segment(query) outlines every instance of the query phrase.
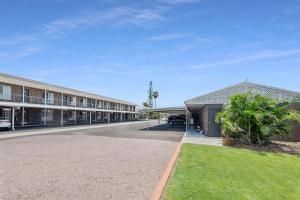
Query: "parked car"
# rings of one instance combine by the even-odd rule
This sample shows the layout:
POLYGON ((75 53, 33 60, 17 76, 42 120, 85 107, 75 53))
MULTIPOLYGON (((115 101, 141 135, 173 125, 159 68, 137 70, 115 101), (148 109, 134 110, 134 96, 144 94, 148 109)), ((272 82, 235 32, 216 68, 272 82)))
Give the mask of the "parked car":
POLYGON ((11 123, 10 120, 9 120, 5 118, 0 118, 0 129, 2 130, 6 130, 10 128, 11 127, 11 123))
POLYGON ((177 125, 182 125, 186 124, 186 120, 185 115, 172 115, 174 116, 170 116, 168 119, 168 124, 177 125))

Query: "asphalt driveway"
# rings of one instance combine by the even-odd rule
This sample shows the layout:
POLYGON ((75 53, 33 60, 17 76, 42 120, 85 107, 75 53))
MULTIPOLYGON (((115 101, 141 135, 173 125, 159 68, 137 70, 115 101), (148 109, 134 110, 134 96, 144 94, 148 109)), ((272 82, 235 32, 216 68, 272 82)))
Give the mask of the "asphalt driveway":
POLYGON ((178 129, 146 128, 155 124, 152 122, 145 122, 145 123, 86 130, 52 133, 52 134, 32 136, 0 140, 0 199, 116 199, 137 200, 150 199, 153 191, 177 146, 183 135, 183 131, 178 129))

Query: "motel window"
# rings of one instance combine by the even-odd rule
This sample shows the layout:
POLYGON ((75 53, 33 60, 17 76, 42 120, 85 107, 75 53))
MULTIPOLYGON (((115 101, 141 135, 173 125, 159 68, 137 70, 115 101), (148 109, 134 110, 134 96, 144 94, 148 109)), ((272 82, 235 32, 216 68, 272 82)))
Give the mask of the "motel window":
POLYGON ((24 102, 29 103, 29 89, 24 89, 24 102))
POLYGON ((47 92, 47 104, 54 104, 54 93, 52 92, 47 92))
POLYGON ((11 92, 12 88, 11 90, 11 86, 0 85, 0 100, 11 100, 11 94, 12 96, 11 92))
POLYGON ((86 99, 85 98, 81 98, 80 101, 80 105, 81 107, 85 107, 86 105, 86 99))
POLYGON ((3 108, 2 111, 1 116, 2 114, 2 118, 6 119, 10 119, 11 117, 11 109, 9 108, 3 108))
POLYGON ((76 104, 76 98, 74 96, 70 96, 69 99, 70 104, 71 106, 75 106, 76 104))

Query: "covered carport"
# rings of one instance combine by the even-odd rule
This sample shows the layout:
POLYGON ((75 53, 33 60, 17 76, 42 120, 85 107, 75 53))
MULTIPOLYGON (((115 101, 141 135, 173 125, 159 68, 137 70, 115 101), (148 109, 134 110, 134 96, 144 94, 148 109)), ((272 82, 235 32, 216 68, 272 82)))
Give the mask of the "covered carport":
MULTIPOLYGON (((187 110, 185 106, 180 106, 182 107, 171 107, 155 108, 145 108, 140 110, 140 112, 142 112, 148 115, 148 113, 153 112, 157 113, 166 114, 167 116, 178 115, 176 116, 183 115, 185 116, 185 119, 187 119, 187 114, 187 110)), ((158 120, 158 124, 162 123, 161 122, 159 118, 158 120)), ((185 125, 186 123, 187 125, 187 120, 186 121, 185 125)), ((187 126, 186 127, 187 129, 187 126)))

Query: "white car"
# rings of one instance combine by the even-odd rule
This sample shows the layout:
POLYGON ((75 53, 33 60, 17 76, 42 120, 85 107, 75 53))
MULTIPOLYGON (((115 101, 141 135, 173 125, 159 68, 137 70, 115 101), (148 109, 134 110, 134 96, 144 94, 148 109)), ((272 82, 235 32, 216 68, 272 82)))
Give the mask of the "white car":
POLYGON ((11 127, 11 123, 10 120, 4 118, 0 118, 0 129, 7 129, 11 127))

